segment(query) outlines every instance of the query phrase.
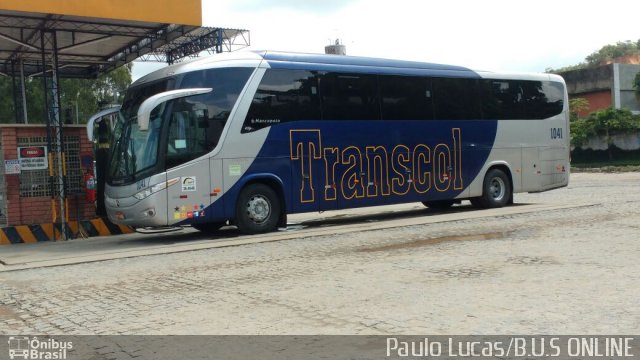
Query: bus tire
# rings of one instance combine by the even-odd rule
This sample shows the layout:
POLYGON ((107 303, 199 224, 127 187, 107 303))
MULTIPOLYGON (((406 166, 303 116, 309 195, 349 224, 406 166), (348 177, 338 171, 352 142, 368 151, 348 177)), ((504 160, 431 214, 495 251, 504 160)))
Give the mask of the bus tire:
POLYGON ((222 227, 226 225, 226 222, 212 222, 208 223, 197 223, 191 224, 191 227, 205 233, 212 233, 217 231, 222 227))
POLYGON ((278 197, 275 191, 270 187, 264 184, 256 183, 247 186, 241 191, 236 206, 236 224, 240 232, 247 234, 257 234, 270 232, 276 230, 278 225, 281 211, 281 205, 278 197))
POLYGON ((434 201, 425 201, 421 202, 427 207, 432 209, 441 210, 449 209, 456 202, 453 200, 436 200, 434 201))
POLYGON ((485 176, 483 184, 483 193, 481 197, 470 200, 474 206, 485 208, 496 208, 503 207, 509 203, 509 201, 512 197, 512 188, 508 176, 500 169, 495 168, 488 171, 485 176))

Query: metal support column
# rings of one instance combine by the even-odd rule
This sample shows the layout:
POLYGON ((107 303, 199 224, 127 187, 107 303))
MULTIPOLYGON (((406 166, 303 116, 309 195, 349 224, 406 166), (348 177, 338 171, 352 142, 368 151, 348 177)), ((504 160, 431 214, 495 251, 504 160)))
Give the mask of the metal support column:
MULTIPOLYGON (((66 197, 65 190, 65 163, 63 149, 63 129, 60 117, 60 104, 58 70, 58 55, 56 30, 41 30, 42 74, 45 94, 45 99, 44 104, 47 128, 47 137, 49 153, 49 166, 52 212, 53 223, 59 225, 61 232, 61 238, 66 241, 70 236, 67 231, 65 201, 66 197), (59 213, 56 209, 56 202, 59 203, 59 213)), ((56 237, 54 229, 54 239, 56 237)))
POLYGON ((215 52, 217 53, 221 53, 223 52, 223 48, 222 46, 224 38, 223 37, 223 31, 225 31, 221 28, 218 28, 216 34, 217 35, 216 37, 215 52))
POLYGON ((12 89, 14 101, 14 119, 15 123, 19 123, 19 118, 21 118, 19 111, 18 100, 18 92, 16 84, 16 76, 15 65, 15 61, 11 61, 12 84, 12 89))
POLYGON ((11 63, 11 67, 13 75, 13 84, 14 106, 15 122, 24 124, 28 123, 27 111, 26 98, 25 79, 24 70, 24 63, 22 59, 17 60, 13 60, 11 63), (19 73, 19 81, 16 85, 16 73, 19 73), (19 69, 15 69, 16 65, 17 65, 19 69))
POLYGON ((27 111, 26 94, 25 76, 24 71, 24 60, 20 59, 19 63, 20 69, 20 93, 21 101, 22 101, 20 105, 22 109, 21 114, 22 112, 22 123, 27 125, 28 121, 27 111))

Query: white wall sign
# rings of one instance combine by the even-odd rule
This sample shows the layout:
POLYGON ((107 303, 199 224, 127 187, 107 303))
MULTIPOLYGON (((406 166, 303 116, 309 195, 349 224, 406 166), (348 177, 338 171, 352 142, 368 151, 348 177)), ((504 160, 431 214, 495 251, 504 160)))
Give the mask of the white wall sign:
POLYGON ((46 146, 31 146, 29 147, 18 147, 18 157, 22 171, 27 170, 39 170, 48 168, 48 161, 47 156, 48 152, 46 146))
POLYGON ((13 174, 19 174, 21 173, 21 169, 20 162, 17 158, 12 160, 4 160, 5 172, 6 175, 13 174))

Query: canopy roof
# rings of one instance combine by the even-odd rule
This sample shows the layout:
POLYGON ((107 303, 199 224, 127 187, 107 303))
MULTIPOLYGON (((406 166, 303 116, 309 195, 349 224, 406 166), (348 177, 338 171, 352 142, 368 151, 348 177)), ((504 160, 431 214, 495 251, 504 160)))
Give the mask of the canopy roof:
POLYGON ((204 50, 219 52, 249 45, 248 30, 201 27, 201 0, 28 0, 12 1, 0 0, 0 73, 7 75, 19 73, 19 63, 23 63, 25 76, 41 74, 43 70, 43 47, 48 54, 55 46, 57 50, 58 76, 65 77, 91 78, 141 57, 145 60, 159 60, 171 63, 181 58, 195 55, 204 50), (42 40, 42 33, 55 33, 55 41, 52 45, 42 40))

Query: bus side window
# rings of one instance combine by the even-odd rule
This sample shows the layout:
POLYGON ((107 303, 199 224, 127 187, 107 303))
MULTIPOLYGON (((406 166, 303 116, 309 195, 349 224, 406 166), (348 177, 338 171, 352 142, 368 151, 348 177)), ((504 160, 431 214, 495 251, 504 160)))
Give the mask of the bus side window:
POLYGON ((385 75, 380 75, 378 78, 380 88, 382 117, 383 120, 433 120, 433 107, 431 82, 431 78, 425 77, 385 75))
POLYGON ((178 165, 198 156, 202 152, 194 148, 195 139, 193 138, 194 134, 193 130, 191 129, 190 112, 175 103, 184 103, 183 99, 175 100, 173 107, 174 111, 171 113, 168 126, 169 126, 166 152, 166 167, 169 168, 178 165))
POLYGON ((482 81, 482 111, 484 119, 495 120, 499 120, 522 119, 524 115, 523 101, 524 97, 522 86, 522 82, 517 80, 500 80, 488 79, 482 81))
POLYGON ((507 80, 487 79, 482 81, 482 110, 484 119, 499 120, 505 120, 528 119, 532 120, 543 119, 556 115, 562 112, 564 99, 564 88, 562 84, 557 82, 543 81, 519 80, 507 80))
POLYGON ((480 90, 479 81, 475 79, 463 78, 433 78, 434 107, 435 120, 466 120, 481 119, 482 115, 480 97, 480 90))
POLYGON ((546 119, 546 117, 554 116, 559 114, 563 111, 564 107, 564 94, 565 90, 563 84, 558 82, 545 81, 542 85, 543 92, 545 93, 547 98, 546 111, 544 115, 546 119))
POLYGON ((277 69, 269 69, 265 74, 255 94, 241 130, 242 133, 252 132, 278 124, 293 121, 320 120, 320 111, 316 75, 312 72, 301 70, 277 69))
POLYGON ((252 68, 223 68, 196 71, 185 74, 179 88, 212 87, 213 91, 205 94, 177 99, 172 102, 166 152, 166 167, 170 168, 206 154, 213 150, 218 144, 226 123, 239 95, 253 70, 252 68))
POLYGON ((188 117, 188 112, 184 111, 179 111, 173 113, 171 117, 169 128, 169 138, 167 152, 168 155, 175 155, 186 152, 187 148, 187 141, 186 128, 188 125, 187 119, 188 117))
POLYGON ((525 105, 524 117, 528 119, 544 119, 561 113, 563 108, 564 92, 563 84, 546 81, 523 81, 524 97, 524 107, 525 105))
POLYGON ((174 100, 171 107, 172 112, 169 117, 167 145, 166 148, 166 157, 167 169, 208 153, 216 146, 224 125, 224 121, 209 118, 207 106, 194 97, 174 100))
POLYGON ((320 90, 322 105, 322 118, 325 120, 380 120, 380 109, 378 91, 377 76, 368 74, 328 73, 321 76, 320 81, 320 90))

